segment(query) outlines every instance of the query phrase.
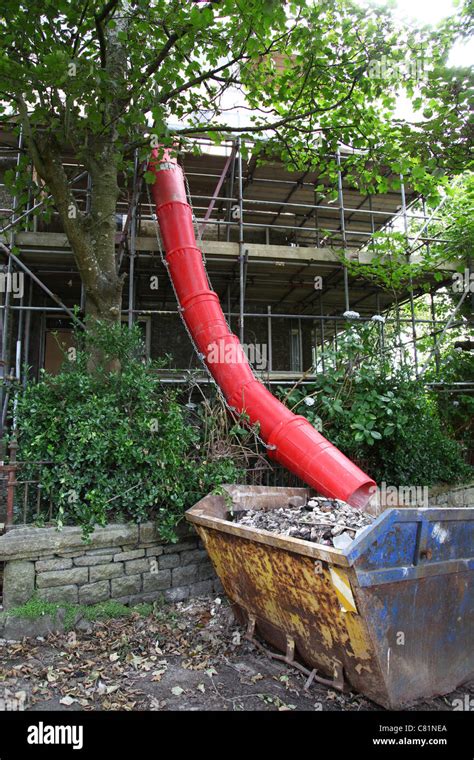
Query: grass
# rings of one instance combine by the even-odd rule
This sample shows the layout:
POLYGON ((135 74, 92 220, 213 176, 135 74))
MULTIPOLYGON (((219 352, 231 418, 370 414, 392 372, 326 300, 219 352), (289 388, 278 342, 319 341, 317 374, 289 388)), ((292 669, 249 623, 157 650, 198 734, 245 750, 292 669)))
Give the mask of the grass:
POLYGON ((48 615, 55 617, 60 609, 65 611, 64 622, 66 632, 72 630, 76 622, 81 618, 93 622, 102 620, 131 617, 134 613, 146 618, 152 614, 161 615, 162 603, 149 604, 144 603, 129 607, 117 601, 111 600, 93 605, 81 605, 64 602, 56 603, 47 602, 34 597, 23 605, 8 610, 8 614, 17 617, 33 620, 48 615))

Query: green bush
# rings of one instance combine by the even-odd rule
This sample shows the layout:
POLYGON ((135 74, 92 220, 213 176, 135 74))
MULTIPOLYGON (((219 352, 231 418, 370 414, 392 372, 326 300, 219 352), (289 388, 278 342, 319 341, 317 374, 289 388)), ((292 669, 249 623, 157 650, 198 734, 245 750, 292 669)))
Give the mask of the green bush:
POLYGON ((374 344, 375 324, 352 326, 340 339, 337 353, 327 351, 324 374, 318 375, 314 385, 296 386, 287 396, 280 390, 288 405, 294 411, 307 417, 324 435, 350 458, 360 462, 375 480, 396 486, 405 485, 428 486, 437 483, 453 483, 472 479, 472 468, 465 463, 462 446, 450 436, 451 428, 442 417, 436 400, 419 381, 411 378, 407 369, 395 369, 377 354, 374 344))
POLYGON ((185 509, 218 485, 238 479, 239 471, 229 457, 207 459, 202 444, 202 428, 185 406, 179 403, 176 392, 164 387, 153 374, 156 364, 144 361, 139 332, 109 325, 97 328, 94 334, 89 334, 87 347, 79 334, 75 361, 66 361, 60 373, 54 377, 43 374, 39 382, 29 384, 17 400, 18 459, 30 463, 24 474, 34 477, 38 471, 35 462, 49 460, 41 472, 42 499, 45 504, 52 500, 54 519, 58 525, 73 524, 82 526, 86 536, 98 525, 103 526, 109 521, 131 520, 137 522, 155 518, 163 538, 176 540, 175 528, 185 509), (93 350, 118 358, 122 369, 117 374, 98 369, 91 375, 87 368, 87 360, 93 350))
POLYGON ((462 384, 456 387, 456 383, 470 385, 474 376, 474 355, 468 351, 457 350, 451 346, 442 354, 439 371, 431 370, 428 376, 434 382, 443 383, 447 386, 435 395, 439 414, 449 427, 454 437, 461 442, 472 452, 474 448, 474 395, 468 391, 463 390, 462 384))

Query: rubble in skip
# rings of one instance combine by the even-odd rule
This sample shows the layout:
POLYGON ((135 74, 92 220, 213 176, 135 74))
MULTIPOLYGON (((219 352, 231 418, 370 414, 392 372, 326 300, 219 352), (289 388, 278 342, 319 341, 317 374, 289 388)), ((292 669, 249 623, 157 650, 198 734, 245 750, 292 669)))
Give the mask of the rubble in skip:
POLYGON ((267 510, 248 510, 234 514, 234 521, 241 525, 264 530, 281 535, 287 536, 341 549, 347 548, 361 531, 373 522, 373 516, 352 507, 347 503, 337 499, 330 499, 323 497, 312 497, 307 501, 300 496, 290 498, 287 507, 267 510))

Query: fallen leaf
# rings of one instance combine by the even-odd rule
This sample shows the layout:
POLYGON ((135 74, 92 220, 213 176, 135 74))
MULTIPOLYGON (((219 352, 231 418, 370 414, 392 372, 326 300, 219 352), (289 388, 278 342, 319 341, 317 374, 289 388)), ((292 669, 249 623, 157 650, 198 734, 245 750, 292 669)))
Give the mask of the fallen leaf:
POLYGON ((76 702, 78 702, 78 700, 69 696, 65 696, 59 700, 60 704, 62 704, 66 706, 69 706, 76 702))

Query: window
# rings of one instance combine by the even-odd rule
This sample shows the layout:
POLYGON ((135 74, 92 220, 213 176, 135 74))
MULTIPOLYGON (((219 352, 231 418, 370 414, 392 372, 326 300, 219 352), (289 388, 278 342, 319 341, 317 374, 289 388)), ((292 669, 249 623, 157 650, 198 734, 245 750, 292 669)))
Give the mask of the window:
MULTIPOLYGON (((48 374, 56 375, 59 371, 68 353, 75 345, 73 332, 70 319, 47 316, 46 320, 44 336, 44 356, 41 363, 48 374)), ((135 322, 141 330, 146 349, 146 357, 150 356, 151 320, 150 315, 136 318, 135 322)), ((122 315, 122 323, 126 324, 128 320, 127 315, 122 315)))
POLYGON ((291 371, 298 372, 302 372, 301 340, 301 336, 299 328, 292 328, 290 331, 290 367, 291 371))

